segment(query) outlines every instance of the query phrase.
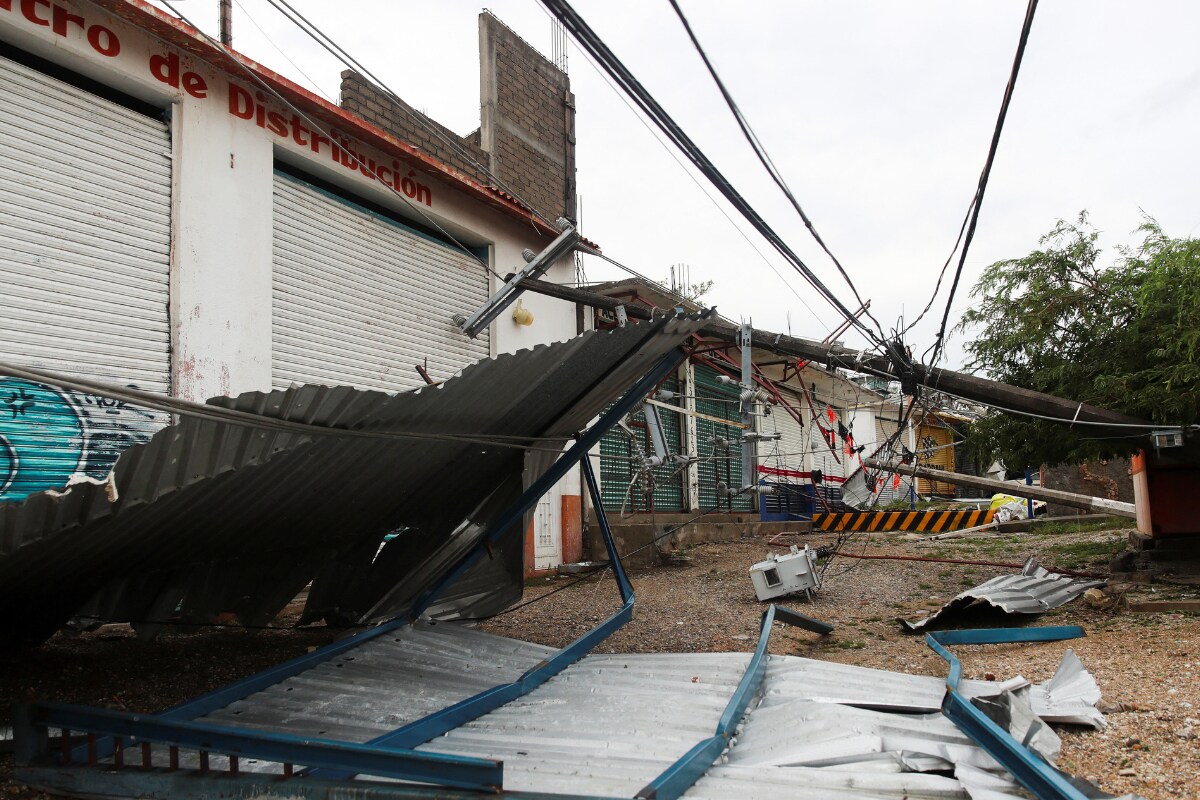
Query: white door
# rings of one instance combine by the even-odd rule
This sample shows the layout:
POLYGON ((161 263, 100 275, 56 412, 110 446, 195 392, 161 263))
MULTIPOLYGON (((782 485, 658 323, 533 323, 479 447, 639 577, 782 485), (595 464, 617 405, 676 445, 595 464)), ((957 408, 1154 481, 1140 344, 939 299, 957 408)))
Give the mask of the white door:
POLYGON ((537 504, 534 520, 534 543, 535 569, 551 568, 561 563, 561 501, 556 493, 551 492, 541 498, 537 504))

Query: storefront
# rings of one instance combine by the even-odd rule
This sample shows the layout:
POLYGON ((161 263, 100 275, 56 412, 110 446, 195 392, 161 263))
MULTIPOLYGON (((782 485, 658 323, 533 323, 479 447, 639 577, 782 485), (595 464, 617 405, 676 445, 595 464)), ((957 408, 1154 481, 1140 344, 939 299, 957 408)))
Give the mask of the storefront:
MULTIPOLYGON (((0 320, 0 361, 194 400, 315 383, 397 392, 444 380, 481 358, 572 337, 578 332, 574 305, 542 296, 523 298, 536 323, 522 327, 504 314, 476 339, 465 336, 453 319, 476 310, 499 285, 498 277, 521 265, 523 249, 540 250, 557 234, 518 203, 417 147, 209 40, 159 9, 131 0, 0 2, 0 275, 5 313, 0 320)), ((0 501, 12 501, 85 475, 102 480, 122 450, 146 439, 165 422, 164 417, 65 389, 0 376, 0 501)), ((556 488, 538 540, 560 543, 562 507, 579 508, 579 476, 571 475, 556 488)), ((573 264, 568 257, 547 272, 548 281, 573 281, 573 264)), ((557 545, 542 560, 552 563, 562 552, 557 545)))

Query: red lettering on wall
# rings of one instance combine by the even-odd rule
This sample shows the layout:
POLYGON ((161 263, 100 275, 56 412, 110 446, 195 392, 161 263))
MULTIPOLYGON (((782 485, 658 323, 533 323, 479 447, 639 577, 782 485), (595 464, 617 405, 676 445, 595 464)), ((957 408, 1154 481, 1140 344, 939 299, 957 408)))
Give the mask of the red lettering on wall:
MULTIPOLYGON (((99 24, 88 25, 84 17, 48 0, 19 0, 18 9, 21 16, 28 22, 40 27, 50 28, 55 36, 66 38, 72 34, 72 26, 77 27, 93 50, 99 54, 108 57, 113 57, 119 54, 121 47, 120 40, 113 31, 99 24)), ((0 10, 12 12, 14 5, 14 0, 0 0, 0 10)))
POLYGON ((242 119, 251 119, 254 114, 254 102, 252 97, 249 92, 235 84, 229 83, 229 113, 242 119))
POLYGON ((188 71, 184 73, 182 77, 182 83, 184 91, 194 97, 201 99, 207 97, 208 88, 205 79, 196 73, 188 71))
POLYGON ((49 0, 21 0, 20 10, 22 14, 28 21, 41 26, 50 26, 50 17, 43 19, 37 16, 37 7, 41 6, 49 10, 50 6, 49 0))
POLYGON ((173 52, 166 55, 155 54, 149 60, 149 70, 156 79, 174 88, 182 88, 189 94, 198 98, 203 98, 207 96, 207 85, 202 77, 191 71, 181 72, 179 56, 173 52))
POLYGON ((64 37, 68 36, 68 26, 72 23, 76 24, 79 28, 81 32, 85 30, 85 22, 82 16, 71 13, 60 6, 54 5, 52 13, 52 30, 56 35, 64 37))

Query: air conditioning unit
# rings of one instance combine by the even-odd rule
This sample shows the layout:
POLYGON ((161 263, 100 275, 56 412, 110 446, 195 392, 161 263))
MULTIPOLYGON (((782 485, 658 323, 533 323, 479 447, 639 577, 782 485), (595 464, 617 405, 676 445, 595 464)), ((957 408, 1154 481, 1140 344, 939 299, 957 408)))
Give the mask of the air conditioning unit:
POLYGON ((780 555, 772 555, 766 560, 753 565, 749 570, 758 600, 762 601, 802 592, 811 600, 813 590, 820 588, 820 579, 816 571, 817 553, 806 545, 802 549, 792 545, 790 552, 780 555))

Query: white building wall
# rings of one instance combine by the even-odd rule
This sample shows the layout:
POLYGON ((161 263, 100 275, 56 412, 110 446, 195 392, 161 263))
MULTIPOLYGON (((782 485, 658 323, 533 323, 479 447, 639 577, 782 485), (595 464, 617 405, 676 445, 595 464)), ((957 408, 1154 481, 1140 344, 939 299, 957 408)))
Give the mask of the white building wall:
MULTIPOLYGON (((529 223, 509 216, 456 187, 421 172, 408 172, 407 164, 353 139, 348 143, 362 158, 375 160, 381 172, 401 168, 423 187, 414 199, 387 189, 381 182, 337 161, 332 142, 314 140, 311 124, 295 118, 295 112, 257 88, 249 75, 229 74, 88 3, 71 0, 30 3, 0 1, 0 40, 169 111, 174 162, 172 263, 171 268, 172 390, 175 395, 200 402, 212 396, 271 389, 272 175, 278 158, 425 226, 442 230, 471 248, 487 248, 491 268, 502 276, 523 266, 523 249, 541 250, 553 237, 533 235, 529 223)), ((574 304, 530 293, 521 298, 534 317, 532 326, 518 326, 507 311, 492 324, 492 355, 571 338, 578 333, 574 304)), ((571 258, 564 258, 544 276, 549 281, 570 282, 575 272, 571 258)), ((553 503, 561 503, 561 494, 580 494, 579 473, 573 472, 554 490, 553 503)), ((475 310, 463 305, 464 316, 475 310)))

